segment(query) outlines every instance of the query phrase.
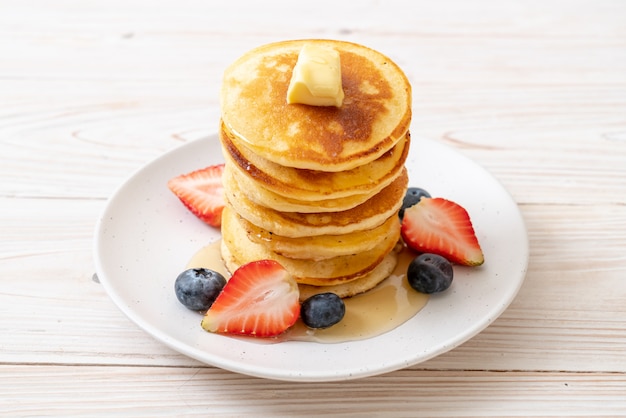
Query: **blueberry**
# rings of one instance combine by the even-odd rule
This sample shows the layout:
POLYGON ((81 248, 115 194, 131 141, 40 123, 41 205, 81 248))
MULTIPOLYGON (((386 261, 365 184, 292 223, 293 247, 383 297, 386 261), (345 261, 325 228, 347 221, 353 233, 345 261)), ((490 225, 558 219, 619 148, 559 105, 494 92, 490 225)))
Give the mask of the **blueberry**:
POLYGON ((429 294, 441 292, 449 288, 453 279, 453 268, 451 263, 445 258, 436 254, 425 253, 416 257, 409 265, 407 271, 407 280, 412 288, 422 293, 429 294))
POLYGON ((311 296, 302 303, 300 315, 302 320, 307 327, 316 329, 327 328, 336 324, 344 317, 345 311, 345 305, 343 301, 340 297, 333 293, 322 293, 311 296))
POLYGON ((399 212, 400 219, 403 219, 405 209, 406 209, 418 203, 422 197, 430 198, 431 196, 427 191, 421 188, 417 187, 408 188, 404 198, 402 206, 399 212))
POLYGON ((222 290, 226 283, 225 278, 219 273, 209 269, 201 268, 196 268, 183 271, 176 279, 175 284, 175 293, 177 298, 183 305, 189 309, 197 311, 206 311, 213 303, 222 290))

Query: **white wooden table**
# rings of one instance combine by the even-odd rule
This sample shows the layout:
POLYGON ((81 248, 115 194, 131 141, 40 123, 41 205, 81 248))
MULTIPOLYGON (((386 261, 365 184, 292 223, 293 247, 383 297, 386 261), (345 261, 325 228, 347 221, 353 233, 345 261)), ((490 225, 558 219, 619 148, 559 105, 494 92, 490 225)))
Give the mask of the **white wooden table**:
POLYGON ((375 416, 626 416, 626 2, 620 0, 538 1, 423 1, 301 2, 108 0, 97 2, 0 0, 0 416, 287 416, 310 415, 375 416), (224 67, 248 49, 271 41, 308 37, 338 38, 363 43, 390 55, 406 72, 414 88, 413 134, 436 140, 457 149, 492 172, 517 200, 527 226, 530 242, 530 264, 525 283, 511 306, 487 329, 457 349, 408 369, 348 382, 298 384, 247 377, 202 364, 165 347, 126 318, 94 279, 93 226, 111 194, 133 171, 172 148, 215 132, 219 115, 217 92, 224 67))

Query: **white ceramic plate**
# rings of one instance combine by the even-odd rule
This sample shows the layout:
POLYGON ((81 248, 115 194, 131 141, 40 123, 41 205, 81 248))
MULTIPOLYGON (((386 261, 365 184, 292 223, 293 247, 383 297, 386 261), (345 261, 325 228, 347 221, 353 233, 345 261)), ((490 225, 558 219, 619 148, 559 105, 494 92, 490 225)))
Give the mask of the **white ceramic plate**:
POLYGON ((424 187, 434 196, 446 197, 463 205, 469 212, 485 255, 486 263, 478 268, 456 268, 453 285, 445 292, 433 297, 417 315, 394 330, 367 340, 331 344, 297 341, 269 344, 208 333, 201 329, 199 314, 186 309, 177 301, 173 289, 174 280, 197 250, 219 238, 219 232, 196 219, 167 188, 166 183, 171 177, 222 161, 219 140, 214 136, 188 143, 167 153, 141 169, 123 184, 110 200, 97 224, 94 249, 98 277, 113 301, 136 324, 164 344, 186 355, 211 365, 252 376, 291 381, 338 381, 371 376, 411 366, 451 350, 480 332, 496 319, 512 301, 524 280, 528 261, 528 243, 526 230, 517 206, 505 189, 485 170, 453 149, 427 139, 413 138, 409 157, 406 164, 410 174, 410 185, 424 187))

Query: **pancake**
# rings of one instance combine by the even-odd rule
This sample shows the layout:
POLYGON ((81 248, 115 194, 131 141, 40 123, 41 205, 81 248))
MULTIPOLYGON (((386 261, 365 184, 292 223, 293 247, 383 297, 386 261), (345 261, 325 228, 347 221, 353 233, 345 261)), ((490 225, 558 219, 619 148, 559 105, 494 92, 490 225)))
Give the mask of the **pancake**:
POLYGON ((312 296, 319 293, 330 292, 337 294, 340 298, 348 298, 371 290, 390 276, 396 267, 398 259, 398 253, 392 250, 382 261, 376 268, 369 273, 359 278, 352 281, 340 284, 328 286, 315 286, 303 284, 299 284, 300 300, 303 301, 312 296))
MULTIPOLYGON (((319 293, 330 292, 334 293, 343 298, 348 298, 365 292, 375 287, 389 277, 396 267, 398 258, 398 254, 395 250, 387 254, 382 261, 372 271, 357 279, 348 282, 335 285, 318 286, 303 284, 299 284, 300 300, 303 301, 312 296, 319 293)), ((222 246, 222 255, 225 266, 231 272, 235 271, 240 265, 233 257, 226 246, 222 246)))
POLYGON ((222 242, 221 247, 223 259, 227 259, 226 253, 230 259, 233 267, 257 260, 272 259, 280 263, 294 278, 298 283, 319 286, 337 285, 361 278, 376 268, 393 249, 399 240, 399 228, 397 234, 384 235, 374 248, 360 253, 334 257, 317 261, 287 258, 273 252, 266 246, 249 240, 245 231, 237 220, 235 213, 227 203, 222 216, 222 242))
POLYGON ((247 148, 245 144, 238 140, 222 128, 220 132, 220 137, 225 155, 232 162, 234 167, 243 175, 249 176, 263 187, 279 195, 306 201, 315 201, 342 198, 357 195, 376 193, 389 184, 399 175, 408 154, 410 138, 408 133, 394 147, 372 162, 346 171, 338 172, 331 172, 301 169, 283 166, 262 158, 247 148))
POLYGON ((279 195, 259 185, 252 177, 242 174, 241 171, 232 166, 230 159, 226 156, 227 163, 223 175, 224 183, 236 183, 238 190, 246 190, 246 196, 252 203, 282 212, 318 213, 327 212, 337 212, 351 209, 363 203, 375 195, 378 191, 375 189, 368 193, 354 195, 341 198, 320 200, 316 201, 304 201, 285 196, 279 195))
POLYGON ((411 86, 402 70, 385 55, 364 46, 347 42, 330 40, 295 40, 274 43, 261 46, 246 53, 225 70, 220 96, 221 116, 227 131, 233 135, 253 152, 263 158, 283 166, 305 169, 335 172, 349 170, 378 159, 406 136, 411 118, 411 86), (340 55, 342 83, 345 96, 342 107, 288 104, 286 98, 292 72, 301 49, 307 43, 335 49, 340 55))
POLYGON ((303 259, 314 261, 345 255, 357 254, 370 250, 376 246, 384 236, 393 235, 399 236, 400 222, 399 217, 394 214, 381 225, 371 229, 340 235, 324 235, 296 238, 283 237, 258 227, 241 217, 237 216, 240 225, 246 232, 248 240, 267 247, 270 251, 288 258, 303 259))
MULTIPOLYGON (((315 213, 282 212, 255 204, 250 201, 244 191, 239 189, 237 183, 226 174, 223 178, 225 195, 229 203, 238 214, 256 226, 281 236, 293 238, 321 235, 340 235, 375 228, 397 213, 402 205, 402 200, 405 194, 408 181, 407 171, 404 167, 401 175, 383 190, 365 202, 351 209, 345 211, 330 213, 323 212, 315 213)), ((227 165, 225 172, 229 169, 227 165)))
MULTIPOLYGON (((347 42, 315 39, 279 42, 262 46, 248 52, 226 69, 220 93, 220 140, 225 161, 222 179, 226 203, 222 216, 222 258, 231 272, 247 262, 271 258, 284 266, 300 285, 301 300, 315 293, 331 291, 342 297, 349 297, 370 290, 391 274, 397 263, 396 247, 400 239, 399 211, 407 188, 408 176, 405 164, 410 144, 411 87, 404 73, 387 57, 367 47, 347 42), (323 50, 332 49, 339 55, 343 96, 337 95, 338 73, 324 79, 323 71, 298 68, 294 83, 300 90, 287 98, 294 67, 305 44, 307 51, 316 50, 321 56, 303 58, 304 65, 327 62, 323 50), (322 87, 334 91, 331 103, 305 100, 320 106, 298 103, 303 94, 315 94, 322 87), (312 74, 320 78, 311 84, 312 74), (329 88, 325 83, 333 79, 329 88)), ((330 53, 333 69, 337 68, 336 54, 330 53)))

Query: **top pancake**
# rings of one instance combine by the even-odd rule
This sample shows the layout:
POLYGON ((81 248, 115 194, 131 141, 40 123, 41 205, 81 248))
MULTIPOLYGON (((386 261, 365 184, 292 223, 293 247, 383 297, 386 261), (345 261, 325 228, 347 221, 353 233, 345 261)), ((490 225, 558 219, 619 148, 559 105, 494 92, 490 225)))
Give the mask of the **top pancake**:
POLYGON ((348 170, 375 160, 390 149, 406 135, 411 119, 411 87, 403 71, 387 57, 378 52, 358 44, 332 40, 294 40, 265 45, 249 51, 226 69, 220 95, 222 119, 228 130, 259 156, 275 163, 289 167, 334 172, 348 170), (307 43, 314 43, 323 47, 335 49, 340 55, 342 82, 345 98, 341 107, 288 104, 286 100, 289 82, 301 48, 307 43))

